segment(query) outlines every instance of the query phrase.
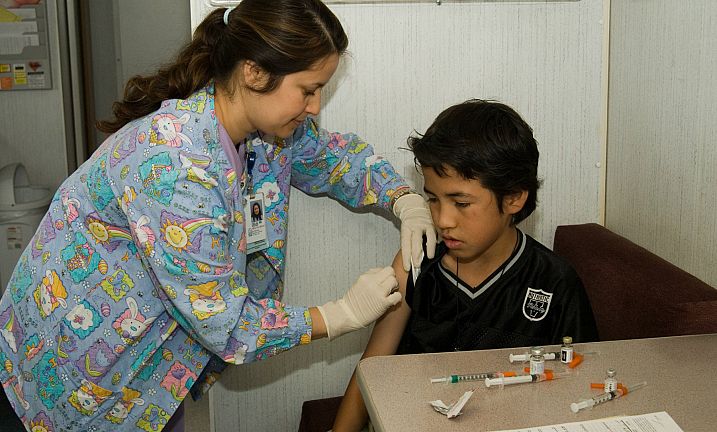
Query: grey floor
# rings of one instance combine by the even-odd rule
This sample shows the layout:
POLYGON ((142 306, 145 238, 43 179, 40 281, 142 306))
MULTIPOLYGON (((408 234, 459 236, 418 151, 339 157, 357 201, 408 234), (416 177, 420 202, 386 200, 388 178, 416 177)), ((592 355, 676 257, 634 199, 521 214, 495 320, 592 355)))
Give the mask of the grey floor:
POLYGON ((198 401, 195 401, 190 397, 185 398, 184 402, 185 406, 185 411, 184 415, 185 421, 185 432, 210 432, 209 423, 209 398, 207 394, 198 401))

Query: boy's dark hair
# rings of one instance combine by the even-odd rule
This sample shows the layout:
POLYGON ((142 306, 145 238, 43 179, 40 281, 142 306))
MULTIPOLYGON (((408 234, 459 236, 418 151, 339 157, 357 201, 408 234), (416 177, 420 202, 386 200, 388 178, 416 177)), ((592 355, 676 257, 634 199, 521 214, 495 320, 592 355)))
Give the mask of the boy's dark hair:
POLYGON ((434 169, 439 176, 444 176, 449 167, 466 179, 479 180, 482 186, 492 191, 496 197, 499 211, 503 213, 502 204, 504 197, 524 190, 528 191, 528 197, 522 209, 514 215, 512 223, 517 224, 529 216, 536 209, 537 193, 540 183, 537 175, 539 152, 530 126, 509 106, 493 101, 473 99, 450 107, 442 112, 423 135, 408 137, 407 144, 414 154, 414 161, 417 167, 434 169))

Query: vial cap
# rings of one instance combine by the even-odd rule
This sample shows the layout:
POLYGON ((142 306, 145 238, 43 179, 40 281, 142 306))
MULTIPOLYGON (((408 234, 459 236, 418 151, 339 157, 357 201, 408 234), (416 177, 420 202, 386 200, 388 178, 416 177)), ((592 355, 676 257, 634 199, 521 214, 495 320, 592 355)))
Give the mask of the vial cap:
POLYGON ((607 370, 607 373, 608 377, 613 377, 617 374, 616 373, 615 369, 611 368, 607 370))
POLYGON ((531 354, 534 355, 542 355, 543 353, 543 347, 532 347, 531 350, 531 354))
POLYGON ((572 342, 572 337, 570 336, 564 336, 562 340, 564 344, 571 344, 572 342))

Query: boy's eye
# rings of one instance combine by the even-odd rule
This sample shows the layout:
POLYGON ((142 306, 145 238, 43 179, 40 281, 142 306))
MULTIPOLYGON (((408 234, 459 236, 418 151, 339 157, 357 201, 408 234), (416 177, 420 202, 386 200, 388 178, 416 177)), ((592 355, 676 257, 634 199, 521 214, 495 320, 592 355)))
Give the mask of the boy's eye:
POLYGON ((462 202, 457 202, 455 203, 456 207, 463 208, 467 207, 471 204, 470 203, 462 202))

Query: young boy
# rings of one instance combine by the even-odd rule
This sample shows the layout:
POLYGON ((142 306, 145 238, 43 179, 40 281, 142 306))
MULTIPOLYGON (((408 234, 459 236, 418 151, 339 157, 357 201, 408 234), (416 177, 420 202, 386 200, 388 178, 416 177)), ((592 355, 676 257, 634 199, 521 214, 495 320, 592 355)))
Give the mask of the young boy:
MULTIPOLYGON (((403 300, 377 321, 363 356, 503 348, 559 344, 564 336, 572 336, 574 342, 597 341, 598 335, 589 301, 579 277, 569 264, 537 241, 518 230, 515 226, 534 212, 539 182, 537 175, 539 153, 531 129, 512 108, 499 103, 480 100, 471 100, 445 109, 422 137, 409 137, 408 144, 424 177, 424 187, 434 223, 443 240, 433 259, 424 259, 414 284, 414 273, 403 271, 400 250, 393 263, 403 300)), ((354 375, 349 383, 333 426, 333 432, 360 430, 367 421, 367 413, 354 375)))

